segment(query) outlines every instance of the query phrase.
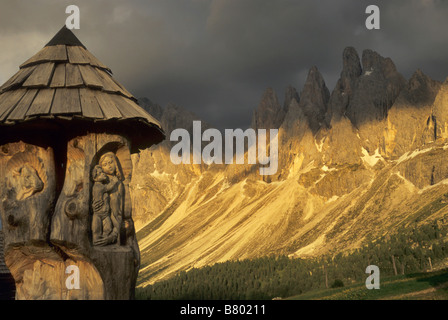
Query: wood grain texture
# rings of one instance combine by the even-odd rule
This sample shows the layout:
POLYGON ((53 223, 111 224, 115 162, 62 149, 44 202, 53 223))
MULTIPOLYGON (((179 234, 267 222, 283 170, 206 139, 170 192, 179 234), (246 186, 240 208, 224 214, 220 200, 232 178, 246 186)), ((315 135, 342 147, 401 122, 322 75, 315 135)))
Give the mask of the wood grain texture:
POLYGON ((135 109, 124 101, 124 100, 128 98, 123 97, 120 95, 110 95, 111 100, 112 100, 117 107, 118 107, 124 118, 133 118, 142 117, 142 115, 135 109))
POLYGON ((36 95, 38 90, 36 89, 30 89, 32 90, 27 90, 26 94, 23 97, 12 111, 8 117, 9 120, 24 120, 27 112, 36 95))
POLYGON ((89 87, 97 88, 101 88, 103 87, 101 79, 99 77, 92 66, 88 65, 78 65, 79 69, 85 85, 89 87))
POLYGON ((27 68, 21 69, 1 87, 0 92, 3 92, 10 89, 15 86, 19 86, 29 77, 31 73, 35 70, 36 66, 35 66, 27 68))
POLYGON ((161 125, 159 121, 157 120, 152 116, 136 103, 133 100, 123 97, 122 98, 123 103, 127 104, 133 111, 134 113, 138 114, 138 118, 139 117, 146 119, 148 122, 156 124, 156 125, 161 127, 161 125))
POLYGON ((111 70, 98 59, 90 52, 81 47, 80 48, 80 49, 85 58, 88 60, 90 65, 106 70, 109 72, 111 72, 111 70))
POLYGON ((122 116, 122 115, 108 94, 101 92, 97 92, 96 95, 97 100, 102 111, 106 119, 119 118, 123 117, 122 116))
POLYGON ((55 91, 55 89, 40 89, 29 109, 26 114, 26 116, 40 115, 44 115, 49 113, 52 104, 55 91))
POLYGON ((24 68, 27 67, 44 62, 66 62, 68 59, 66 45, 57 45, 55 46, 47 46, 42 49, 36 54, 21 65, 20 64, 20 68, 24 68))
MULTIPOLYGON (((67 256, 85 256, 87 261, 91 261, 99 273, 104 283, 104 299, 129 299, 133 297, 139 263, 139 250, 134 241, 135 237, 135 230, 126 232, 124 221, 120 233, 120 242, 115 244, 103 246, 94 246, 90 235, 92 231, 91 221, 93 201, 93 183, 91 169, 97 165, 104 154, 109 153, 114 153, 119 164, 116 168, 126 167, 128 171, 132 171, 132 160, 130 159, 129 142, 121 136, 106 134, 89 134, 75 138, 67 142, 67 163, 64 184, 57 200, 51 225, 50 240, 53 245, 62 249, 67 256)), ((111 210, 118 207, 112 206, 113 199, 117 199, 116 194, 118 189, 112 188, 110 196, 111 210)), ((132 219, 127 212, 124 217, 127 225, 132 225, 132 219)), ((130 201, 130 193, 123 193, 121 197, 128 197, 126 201, 130 201)), ((96 285, 89 290, 95 290, 96 285)))
POLYGON ((52 46, 48 47, 51 49, 48 52, 48 61, 57 62, 66 62, 68 59, 66 46, 64 45, 55 45, 57 46, 52 46))
POLYGON ((4 205, 0 209, 1 219, 10 227, 4 228, 5 234, 6 249, 9 245, 26 243, 29 241, 46 241, 50 222, 51 212, 54 207, 55 193, 54 155, 52 148, 44 148, 20 142, 6 144, 6 148, 8 151, 7 155, 0 156, 0 182, 5 183, 5 188, 1 188, 0 193, 4 205), (28 189, 29 181, 25 184, 20 180, 24 178, 17 177, 16 172, 23 172, 23 167, 31 167, 35 174, 43 184, 31 196, 25 197, 18 196, 23 188, 28 189))
POLYGON ((84 117, 93 118, 100 118, 98 119, 104 118, 104 116, 98 103, 97 99, 95 97, 95 92, 92 90, 85 88, 81 88, 80 91, 80 97, 82 113, 84 117))
POLYGON ((67 89, 69 88, 57 88, 55 94, 51 110, 52 114, 81 114, 81 106, 80 102, 79 89, 75 88, 67 89))
POLYGON ((35 64, 39 62, 48 61, 48 52, 52 49, 49 47, 44 47, 37 53, 29 59, 19 66, 22 68, 35 64))
POLYGON ((84 51, 82 47, 76 46, 67 46, 68 59, 71 64, 89 64, 90 60, 84 55, 85 49, 84 51))
POLYGON ((53 72, 55 64, 51 62, 47 62, 49 63, 45 63, 39 64, 23 84, 24 87, 43 87, 48 86, 50 80, 53 74, 53 72))
POLYGON ((66 64, 66 87, 79 87, 84 85, 84 83, 81 74, 79 70, 78 65, 66 64))
MULTIPOLYGON (((53 45, 48 45, 24 63, 19 71, 0 87, 0 122, 9 125, 13 122, 31 120, 42 117, 50 120, 52 115, 58 115, 57 120, 68 120, 81 115, 87 119, 99 119, 103 120, 116 119, 130 119, 141 118, 160 127, 160 123, 144 111, 137 103, 137 99, 112 76, 112 71, 82 46, 61 44, 55 41, 53 45), (7 92, 21 89, 16 94, 7 92)), ((57 41, 66 41, 61 38, 57 41)), ((152 127, 147 129, 152 131, 152 127)), ((141 136, 138 132, 137 136, 141 136)))
POLYGON ((10 91, 6 92, 1 95, 0 96, 0 117, 6 112, 14 107, 7 103, 2 103, 6 100, 11 98, 9 97, 14 94, 15 91, 10 91))
POLYGON ((21 69, 17 72, 9 79, 0 87, 0 92, 2 92, 9 89, 15 82, 15 81, 20 74, 27 71, 29 72, 29 70, 25 69, 21 69))
POLYGON ((108 73, 100 69, 95 68, 95 70, 99 78, 102 82, 103 89, 105 92, 116 93, 121 93, 124 95, 120 86, 118 86, 108 73))
POLYGON ((66 82, 65 80, 66 76, 66 67, 65 63, 59 63, 61 64, 57 64, 54 72, 50 86, 51 87, 53 88, 64 87, 66 82))
POLYGON ((127 97, 129 98, 133 98, 135 99, 133 95, 122 85, 116 80, 115 79, 111 77, 112 80, 121 88, 121 92, 127 97))
POLYGON ((17 104, 25 94, 27 90, 25 89, 17 89, 19 90, 9 91, 3 94, 7 95, 7 97, 3 100, 1 101, 0 108, 0 113, 2 113, 0 117, 0 121, 4 121, 7 116, 9 115, 10 111, 14 109, 17 104))

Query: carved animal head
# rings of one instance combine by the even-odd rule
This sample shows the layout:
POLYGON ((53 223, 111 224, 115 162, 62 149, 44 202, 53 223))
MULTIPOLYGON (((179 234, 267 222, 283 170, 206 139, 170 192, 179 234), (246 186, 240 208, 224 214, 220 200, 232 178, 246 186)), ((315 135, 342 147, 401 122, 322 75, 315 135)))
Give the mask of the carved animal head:
POLYGON ((32 166, 28 164, 24 164, 24 165, 12 171, 12 175, 14 179, 12 183, 17 195, 16 196, 16 200, 23 200, 42 190, 44 186, 43 182, 39 177, 36 170, 32 166))

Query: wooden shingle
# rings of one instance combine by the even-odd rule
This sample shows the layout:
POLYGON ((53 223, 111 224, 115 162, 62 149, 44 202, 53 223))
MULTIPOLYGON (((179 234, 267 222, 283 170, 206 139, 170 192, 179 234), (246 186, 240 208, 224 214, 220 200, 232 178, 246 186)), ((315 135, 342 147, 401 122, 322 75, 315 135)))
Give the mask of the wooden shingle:
POLYGON ((65 87, 66 81, 66 70, 65 63, 58 63, 56 67, 54 72, 50 86, 52 88, 65 87))
POLYGON ((69 61, 69 63, 74 64, 89 64, 89 59, 85 57, 82 50, 81 49, 83 48, 76 46, 68 46, 67 49, 69 61))
POLYGON ((105 93, 101 92, 99 92, 95 94, 96 97, 100 107, 103 114, 106 119, 117 119, 122 118, 122 114, 116 106, 109 95, 105 93))
POLYGON ((52 62, 48 62, 40 64, 39 64, 23 84, 24 87, 45 87, 49 85, 51 78, 52 77, 55 64, 52 62))
POLYGON ((87 118, 92 118, 99 119, 104 118, 104 116, 99 105, 97 100, 95 96, 95 92, 92 90, 85 88, 80 88, 80 98, 82 113, 83 116, 87 118))
POLYGON ((26 116, 45 115, 49 113, 50 111, 53 100, 54 92, 55 94, 55 89, 40 89, 31 105, 26 114, 26 116))
POLYGON ((50 111, 51 114, 81 114, 81 106, 80 102, 79 89, 75 88, 57 88, 54 97, 51 110, 50 111))
POLYGON ((99 77, 97 73, 94 69, 95 68, 88 65, 79 65, 79 69, 85 85, 88 87, 101 88, 103 88, 102 81, 99 77))
POLYGON ((21 69, 0 88, 0 93, 8 90, 13 88, 14 87, 22 85, 24 81, 28 78, 35 69, 36 68, 35 66, 27 68, 21 69))
POLYGON ((30 89, 32 90, 27 90, 25 94, 16 106, 8 116, 9 121, 10 120, 20 120, 24 119, 27 112, 36 95, 38 90, 36 89, 30 89))
POLYGON ((26 94, 27 90, 25 89, 17 89, 19 90, 9 91, 1 95, 6 95, 6 97, 1 101, 0 108, 0 121, 5 121, 5 120, 11 112, 16 106, 25 94, 26 94))
POLYGON ((80 87, 84 85, 84 84, 78 65, 68 64, 66 64, 66 73, 65 71, 66 77, 66 87, 80 87))

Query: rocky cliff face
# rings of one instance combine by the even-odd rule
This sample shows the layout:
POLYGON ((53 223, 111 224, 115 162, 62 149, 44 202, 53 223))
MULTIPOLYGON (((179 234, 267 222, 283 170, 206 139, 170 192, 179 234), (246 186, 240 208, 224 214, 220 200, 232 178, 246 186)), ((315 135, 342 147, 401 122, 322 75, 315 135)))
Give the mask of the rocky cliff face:
POLYGON ((265 91, 257 109, 254 110, 251 127, 254 129, 276 129, 280 126, 284 119, 285 113, 278 100, 277 95, 272 88, 267 88, 265 91))
MULTIPOLYGON (((170 158, 171 147, 177 142, 170 142, 170 135, 172 131, 177 128, 181 128, 185 129, 191 133, 193 132, 193 121, 201 119, 199 117, 181 107, 174 104, 170 104, 163 108, 147 99, 142 99, 139 104, 159 120, 167 135, 167 139, 158 145, 148 149, 144 150, 138 154, 133 156, 133 178, 130 186, 134 204, 133 214, 135 219, 136 227, 139 228, 158 216, 164 209, 177 195, 183 191, 190 181, 200 176, 204 170, 205 166, 195 164, 187 165, 174 165, 170 158)), ((210 126, 202 122, 202 129, 205 130, 210 126)))
MULTIPOLYGON (((227 260, 249 258, 275 253, 303 257, 354 249, 369 239, 392 232, 403 226, 414 226, 441 218, 448 213, 448 167, 444 164, 448 150, 448 83, 438 83, 418 69, 408 81, 398 72, 392 60, 366 49, 360 58, 354 48, 346 48, 342 55, 342 71, 335 87, 330 93, 317 67, 311 68, 300 94, 293 86, 286 89, 282 105, 273 89, 266 89, 253 116, 252 128, 279 128, 279 169, 276 175, 267 177, 259 176, 257 165, 173 165, 169 158, 171 143, 167 141, 142 153, 134 159, 133 183, 134 213, 142 256, 141 285, 163 279, 179 271, 227 260)), ((142 105, 160 119, 168 137, 171 130, 181 127, 190 130, 195 116, 172 104, 163 108, 144 100, 142 105)))

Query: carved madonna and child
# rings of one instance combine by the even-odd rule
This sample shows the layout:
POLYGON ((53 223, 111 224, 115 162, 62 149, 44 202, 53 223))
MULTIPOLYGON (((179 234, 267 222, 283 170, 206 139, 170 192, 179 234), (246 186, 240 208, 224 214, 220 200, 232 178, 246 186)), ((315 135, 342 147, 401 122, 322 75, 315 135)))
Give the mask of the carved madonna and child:
POLYGON ((94 246, 104 246, 116 243, 120 245, 120 232, 122 224, 124 191, 123 180, 123 175, 121 171, 121 167, 117 158, 113 152, 106 152, 99 160, 98 164, 92 169, 92 179, 94 183, 92 189, 92 199, 91 199, 93 215, 92 216, 92 240, 94 246))
POLYGON ((69 141, 67 148, 67 161, 64 166, 65 174, 61 191, 57 194, 54 156, 51 148, 46 149, 21 142, 9 144, 0 149, 0 167, 4 168, 0 173, 0 181, 4 181, 4 188, 0 189, 2 196, 0 211, 11 246, 5 258, 14 266, 14 276, 24 280, 17 283, 17 299, 36 299, 43 297, 50 299, 84 299, 88 298, 125 299, 132 297, 139 266, 140 255, 133 225, 129 186, 132 169, 132 164, 128 142, 123 138, 115 135, 97 134, 90 134, 69 141), (65 269, 68 265, 75 265, 82 270, 82 291, 66 291, 64 287, 59 287, 60 279, 66 278, 65 269), (31 268, 40 274, 39 282, 34 278, 24 278, 25 272, 31 268), (57 250, 51 250, 46 239, 48 239, 57 250), (43 258, 52 263, 43 264, 39 263, 43 258))

